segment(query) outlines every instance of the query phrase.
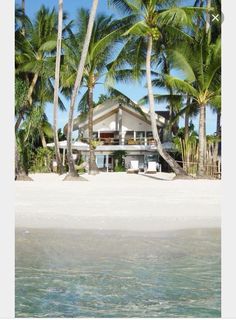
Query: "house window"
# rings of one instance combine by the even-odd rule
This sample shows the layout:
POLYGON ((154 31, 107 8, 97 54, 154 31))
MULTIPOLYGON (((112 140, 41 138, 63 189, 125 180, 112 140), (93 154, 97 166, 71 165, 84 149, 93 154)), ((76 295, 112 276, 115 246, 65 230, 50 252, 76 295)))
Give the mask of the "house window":
POLYGON ((147 131, 147 138, 152 137, 153 137, 153 135, 152 131, 147 131))
POLYGON ((126 137, 129 138, 133 138, 134 136, 134 131, 126 131, 126 137))
POLYGON ((143 139, 145 136, 145 132, 143 131, 136 131, 136 138, 139 139, 143 139))

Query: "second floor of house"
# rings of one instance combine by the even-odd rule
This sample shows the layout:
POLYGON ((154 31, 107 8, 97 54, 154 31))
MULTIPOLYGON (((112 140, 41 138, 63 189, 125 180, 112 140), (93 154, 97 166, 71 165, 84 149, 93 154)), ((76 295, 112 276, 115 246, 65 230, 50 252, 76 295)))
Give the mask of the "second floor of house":
MULTIPOLYGON (((154 143, 149 112, 141 107, 136 108, 118 102, 113 100, 108 100, 94 108, 93 113, 93 139, 103 145, 150 145, 154 143)), ((158 131, 162 142, 167 142, 171 140, 170 132, 167 127, 168 119, 162 115, 168 115, 168 112, 161 112, 161 114, 156 113, 156 122, 158 131)), ((78 136, 81 141, 88 142, 89 133, 88 128, 88 121, 87 116, 80 116, 74 120, 73 131, 78 130, 78 136)))

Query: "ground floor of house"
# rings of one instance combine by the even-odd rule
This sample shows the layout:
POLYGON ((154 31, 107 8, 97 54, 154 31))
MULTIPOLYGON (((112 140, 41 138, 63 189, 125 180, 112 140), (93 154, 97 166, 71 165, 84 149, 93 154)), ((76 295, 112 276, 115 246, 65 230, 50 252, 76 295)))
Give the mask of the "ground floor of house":
MULTIPOLYGON (((130 168, 131 161, 137 160, 140 171, 144 171, 148 166, 148 161, 155 161, 157 166, 157 171, 164 171, 168 172, 171 171, 167 164, 160 156, 155 145, 102 145, 96 147, 95 152, 95 157, 98 168, 102 171, 113 172, 117 164, 117 153, 121 152, 123 160, 122 164, 126 169, 130 168)), ((74 159, 77 163, 86 162, 88 163, 89 159, 89 149, 88 145, 81 147, 74 145, 73 150, 73 155, 74 159)), ((171 148, 172 146, 167 144, 163 144, 164 148, 175 157, 172 149, 171 148)), ((66 144, 63 148, 63 164, 65 164, 66 156, 66 144)))
MULTIPOLYGON (((161 172, 161 166, 159 157, 157 153, 158 152, 142 153, 129 152, 127 155, 123 157, 124 161, 123 165, 127 170, 130 166, 130 162, 134 160, 138 161, 139 168, 142 172, 143 171, 147 168, 149 160, 150 161, 155 161, 157 164, 157 170, 161 172)), ((102 171, 114 171, 116 164, 116 160, 115 156, 111 153, 101 154, 103 153, 95 153, 96 163, 98 168, 102 171)), ((89 158, 88 153, 85 153, 82 155, 85 161, 87 162, 89 158)))

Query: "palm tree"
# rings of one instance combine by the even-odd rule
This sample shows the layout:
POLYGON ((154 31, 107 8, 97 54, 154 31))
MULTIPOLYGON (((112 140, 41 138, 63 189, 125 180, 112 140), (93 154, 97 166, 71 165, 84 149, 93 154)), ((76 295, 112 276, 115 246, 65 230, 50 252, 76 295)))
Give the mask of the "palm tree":
MULTIPOLYGON (((93 142, 93 108, 95 105, 93 99, 94 89, 97 84, 102 84, 103 78, 107 71, 107 66, 114 54, 115 45, 124 31, 127 25, 126 19, 117 20, 113 20, 111 16, 107 16, 100 14, 95 20, 90 42, 87 57, 84 68, 83 79, 83 84, 87 89, 83 95, 79 103, 79 112, 87 113, 88 117, 89 145, 89 174, 95 174, 99 172, 95 161, 95 156, 93 142)), ((74 63, 78 58, 78 51, 79 43, 84 39, 87 22, 89 18, 89 11, 80 8, 79 13, 79 33, 76 35, 72 34, 70 41, 65 48, 65 64, 66 66, 64 72, 67 76, 63 76, 63 83, 64 87, 70 87, 76 75, 76 71, 74 67, 74 63), (72 66, 69 70, 68 66, 72 66)))
POLYGON ((16 131, 18 129, 23 118, 25 112, 31 108, 34 98, 38 98, 34 95, 34 91, 38 82, 44 78, 44 80, 48 79, 52 74, 54 63, 54 58, 50 57, 50 53, 55 49, 56 45, 57 21, 56 15, 54 10, 50 11, 43 6, 38 12, 36 17, 36 21, 27 25, 27 30, 25 30, 25 35, 18 29, 15 36, 16 40, 16 74, 27 81, 28 83, 27 103, 18 116, 15 127, 16 131))
MULTIPOLYGON (((24 105, 26 104, 27 100, 27 96, 28 88, 26 82, 21 79, 17 77, 16 76, 15 83, 15 116, 17 117, 24 105)), ((17 144, 17 131, 15 131, 15 178, 16 180, 19 179, 19 176, 26 176, 26 174, 22 169, 20 166, 20 157, 17 144)))
MULTIPOLYGON (((20 23, 22 16, 17 13, 19 17, 19 23, 17 23, 15 35, 16 39, 16 77, 25 82, 27 89, 26 98, 23 105, 22 103, 18 108, 16 114, 16 118, 15 129, 16 135, 20 128, 22 121, 30 116, 32 109, 39 104, 42 106, 47 102, 53 102, 53 90, 54 90, 52 82, 54 76, 55 66, 55 57, 54 55, 56 46, 57 24, 57 16, 54 9, 50 11, 43 6, 42 6, 37 13, 35 21, 31 22, 27 17, 23 17, 27 23, 24 24, 25 32, 24 34, 22 33, 23 23, 20 23)), ((42 145, 46 148, 46 143, 44 130, 41 130, 41 137, 42 145)), ((59 99, 59 105, 62 110, 66 110, 60 98, 59 99)))
POLYGON ((148 0, 139 1, 117 0, 110 0, 110 2, 117 6, 117 7, 130 14, 136 16, 137 20, 135 24, 125 32, 125 36, 132 36, 133 41, 138 41, 140 38, 145 39, 146 53, 146 76, 148 92, 149 107, 153 136, 156 142, 158 152, 162 157, 170 166, 176 174, 186 176, 187 174, 183 169, 166 151, 162 146, 156 124, 156 119, 151 72, 151 60, 153 49, 153 43, 161 40, 163 28, 164 29, 173 35, 184 34, 183 29, 184 26, 191 25, 193 16, 196 14, 197 10, 196 8, 167 7, 176 1, 148 0))
POLYGON ((30 166, 29 159, 30 161, 30 156, 40 144, 40 139, 43 147, 44 147, 46 143, 45 136, 49 138, 53 138, 53 130, 51 125, 48 121, 46 116, 44 112, 44 107, 40 104, 35 106, 31 110, 26 118, 21 125, 16 137, 17 141, 17 149, 19 150, 18 157, 18 174, 16 179, 25 180, 33 180, 28 177, 28 171, 30 166))
POLYGON ((81 82, 83 75, 84 67, 86 60, 88 50, 91 36, 94 22, 98 3, 98 0, 93 0, 92 6, 90 14, 88 23, 87 30, 84 42, 79 65, 78 67, 76 79, 74 85, 70 103, 69 114, 67 132, 67 154, 69 170, 69 173, 67 178, 79 176, 75 170, 73 157, 72 152, 72 139, 73 121, 73 117, 75 105, 75 103, 78 91, 80 87, 81 82))
POLYGON ((198 168, 198 176, 204 176, 205 172, 204 166, 206 161, 206 153, 205 155, 206 145, 205 137, 206 135, 206 106, 218 107, 220 106, 221 96, 220 74, 221 64, 221 59, 220 55, 221 49, 221 43, 219 37, 216 43, 209 44, 207 35, 203 32, 201 39, 197 41, 191 46, 182 48, 182 54, 178 51, 179 59, 175 60, 175 65, 183 69, 188 76, 188 80, 183 80, 173 76, 165 75, 163 77, 168 85, 188 95, 192 98, 192 105, 199 110, 199 155, 198 159, 199 163, 198 168), (192 58, 194 55, 194 61, 192 58))
POLYGON ((56 59, 55 72, 54 93, 54 98, 53 119, 54 138, 55 148, 56 159, 60 175, 62 172, 62 165, 60 153, 59 149, 58 132, 57 134, 58 127, 57 123, 58 117, 58 95, 59 85, 60 69, 61 51, 62 31, 63 11, 63 0, 58 0, 58 25, 57 46, 56 59))

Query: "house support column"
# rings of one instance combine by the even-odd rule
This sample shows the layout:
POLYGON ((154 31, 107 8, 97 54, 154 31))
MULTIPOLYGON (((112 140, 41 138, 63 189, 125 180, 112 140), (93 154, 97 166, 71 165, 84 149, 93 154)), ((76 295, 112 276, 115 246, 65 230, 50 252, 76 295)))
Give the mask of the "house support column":
POLYGON ((64 147, 63 149, 63 160, 62 163, 64 167, 65 165, 65 153, 66 149, 64 147))
POLYGON ((147 146, 147 132, 145 130, 144 141, 144 145, 147 146))
POLYGON ((119 108, 118 113, 118 120, 119 136, 119 144, 124 144, 122 140, 123 140, 122 133, 122 110, 123 109, 119 108))
POLYGON ((108 171, 108 159, 109 155, 107 153, 106 158, 106 163, 107 173, 108 171))

